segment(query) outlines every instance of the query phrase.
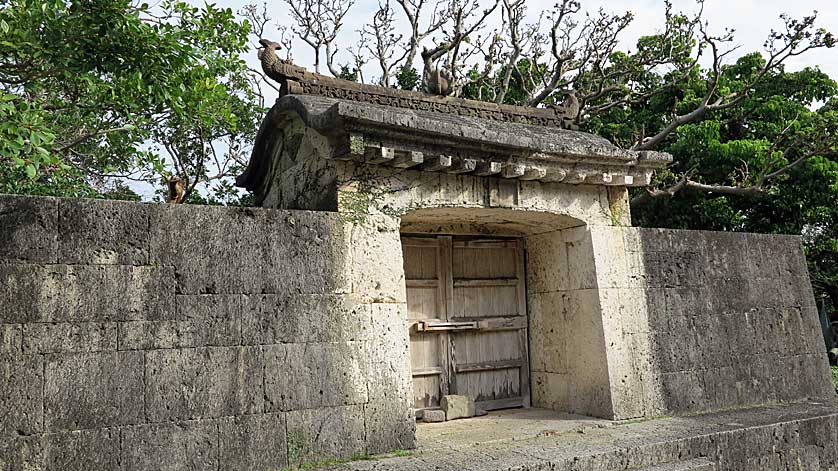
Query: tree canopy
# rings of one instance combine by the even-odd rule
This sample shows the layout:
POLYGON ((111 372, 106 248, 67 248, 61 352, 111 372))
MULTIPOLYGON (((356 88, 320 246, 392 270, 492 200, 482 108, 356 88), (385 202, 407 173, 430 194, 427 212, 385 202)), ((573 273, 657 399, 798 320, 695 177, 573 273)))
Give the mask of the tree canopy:
POLYGON ((241 54, 248 52, 247 37, 250 27, 230 10, 208 4, 198 9, 184 2, 167 0, 154 8, 124 0, 0 0, 0 192, 82 196, 137 197, 124 183, 134 180, 162 188, 161 181, 174 176, 184 180, 188 198, 198 184, 215 184, 208 194, 224 200, 234 193, 227 176, 234 175, 247 159, 244 153, 263 111, 241 54))

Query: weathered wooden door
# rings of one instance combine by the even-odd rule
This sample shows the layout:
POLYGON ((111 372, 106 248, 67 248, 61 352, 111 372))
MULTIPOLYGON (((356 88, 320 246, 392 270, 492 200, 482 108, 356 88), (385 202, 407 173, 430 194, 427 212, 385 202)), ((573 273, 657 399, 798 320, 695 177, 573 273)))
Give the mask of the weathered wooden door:
POLYGON ((527 325, 523 241, 516 239, 463 238, 449 236, 404 236, 402 242, 404 257, 409 317, 415 408, 420 409, 437 407, 442 394, 470 395, 481 409, 490 410, 529 405, 529 372, 527 348, 527 325))

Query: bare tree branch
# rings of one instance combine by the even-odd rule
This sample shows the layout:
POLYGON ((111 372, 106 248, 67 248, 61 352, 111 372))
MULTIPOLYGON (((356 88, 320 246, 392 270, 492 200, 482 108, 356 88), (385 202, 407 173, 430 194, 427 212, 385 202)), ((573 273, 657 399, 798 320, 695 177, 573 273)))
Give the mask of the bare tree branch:
POLYGON ((334 65, 334 58, 337 52, 334 48, 334 42, 343 24, 343 19, 356 0, 284 0, 290 8, 290 12, 295 24, 292 30, 298 37, 311 47, 314 53, 315 73, 321 73, 321 51, 325 50, 326 65, 330 73, 337 77, 340 73, 334 65))

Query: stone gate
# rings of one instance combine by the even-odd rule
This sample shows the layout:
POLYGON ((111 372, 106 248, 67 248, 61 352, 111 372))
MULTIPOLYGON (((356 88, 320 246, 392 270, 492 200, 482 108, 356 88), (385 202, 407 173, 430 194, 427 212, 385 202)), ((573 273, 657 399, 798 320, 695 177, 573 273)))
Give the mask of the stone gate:
MULTIPOLYGON (((621 150, 603 139, 577 131, 560 109, 531 110, 352 84, 282 65, 282 96, 263 122, 249 167, 237 182, 252 191, 262 209, 153 205, 122 202, 0 196, 0 469, 123 470, 276 469, 415 447, 416 411, 438 408, 441 394, 469 395, 484 408, 533 407, 622 421, 796 402, 834 396, 799 237, 631 228, 627 188, 649 185, 654 171, 670 163, 668 154, 621 150)), ((588 444, 549 438, 557 458, 544 458, 545 449, 500 458, 472 455, 473 462, 519 469, 554 469, 561 462, 601 470, 629 469, 700 455, 709 469, 773 469, 806 455, 808 469, 838 467, 834 445, 838 424, 833 401, 821 405, 722 417, 714 427, 649 428, 635 450, 619 444, 594 458, 579 461, 556 448, 562 443, 588 444), (734 435, 763 455, 750 461, 726 434, 733 420, 757 424, 734 435), (665 435, 678 442, 649 442, 665 435), (796 422, 783 422, 788 410, 796 422)), ((436 469, 463 469, 460 455, 436 469)), ((430 466, 407 461, 394 470, 430 466)))

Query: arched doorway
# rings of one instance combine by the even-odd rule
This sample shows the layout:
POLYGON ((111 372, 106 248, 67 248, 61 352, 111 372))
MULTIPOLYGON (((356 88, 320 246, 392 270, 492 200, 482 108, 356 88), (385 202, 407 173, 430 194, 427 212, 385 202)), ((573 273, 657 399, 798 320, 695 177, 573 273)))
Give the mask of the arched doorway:
POLYGON ((540 380, 548 372, 560 371, 560 365, 567 364, 566 351, 558 352, 555 339, 564 327, 553 311, 562 308, 542 302, 542 291, 559 291, 570 287, 549 285, 561 281, 544 279, 544 264, 561 263, 567 267, 585 264, 593 269, 593 250, 573 254, 575 259, 569 263, 565 241, 569 232, 584 232, 584 222, 561 214, 496 208, 433 208, 413 211, 402 217, 401 227, 410 340, 414 406, 419 410, 438 407, 441 396, 448 394, 466 395, 472 398, 479 409, 490 410, 534 405, 553 408, 568 404, 567 391, 545 391, 540 380), (528 259, 533 260, 535 271, 528 273, 528 259), (538 383, 533 387, 533 372, 538 383), (539 389, 531 396, 532 387, 539 389))

